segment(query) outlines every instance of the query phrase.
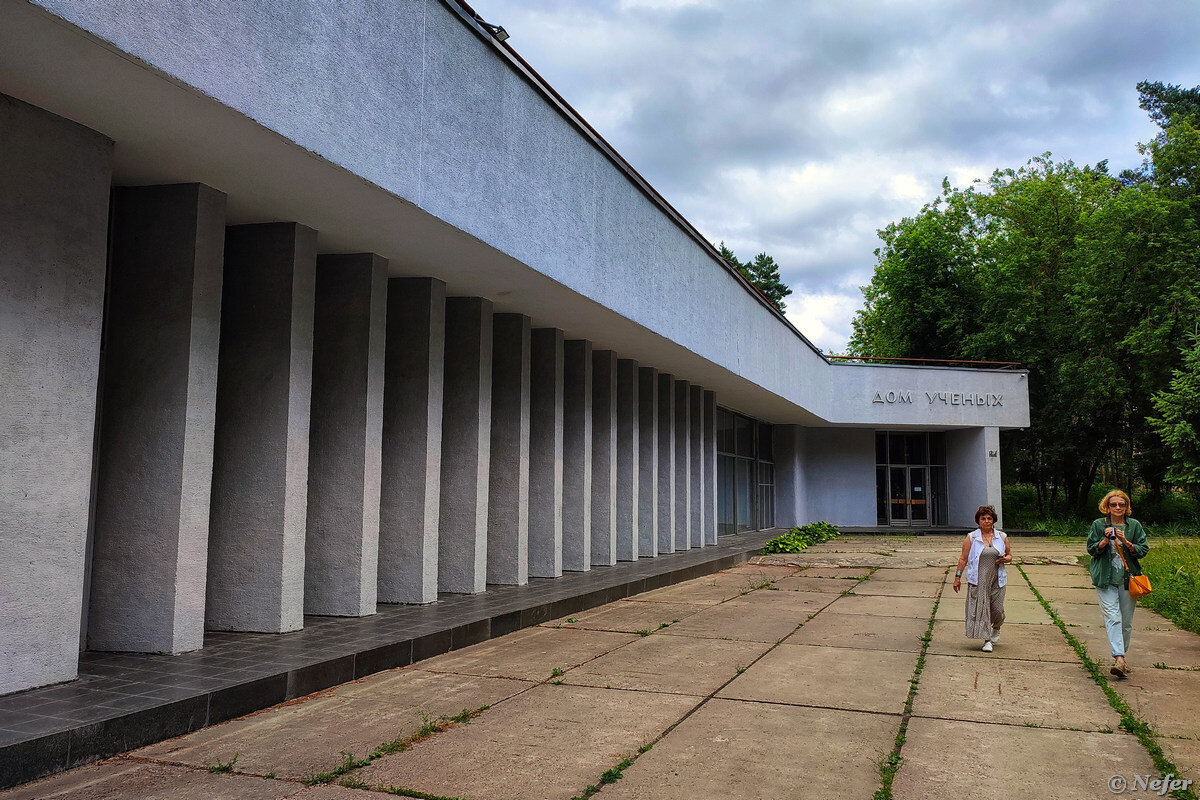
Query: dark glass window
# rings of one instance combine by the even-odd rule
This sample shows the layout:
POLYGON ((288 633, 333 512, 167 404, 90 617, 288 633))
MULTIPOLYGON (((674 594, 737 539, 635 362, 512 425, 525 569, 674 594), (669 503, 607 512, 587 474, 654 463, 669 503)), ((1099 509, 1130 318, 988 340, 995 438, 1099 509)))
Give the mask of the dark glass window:
POLYGON ((717 443, 717 450, 721 453, 734 453, 734 414, 726 409, 717 408, 716 413, 717 443))
POLYGON ((772 436, 773 426, 767 423, 758 422, 757 426, 758 434, 758 444, 756 454, 758 459, 766 461, 773 461, 772 453, 773 449, 772 444, 772 436))
POLYGON ((754 458, 754 424, 750 419, 736 414, 735 419, 735 451, 736 456, 754 458))
POLYGON ((912 465, 923 465, 928 464, 926 449, 926 434, 922 433, 910 434, 905 436, 906 463, 912 465))
POLYGON ((944 432, 930 432, 929 437, 930 458, 928 462, 932 465, 940 465, 944 466, 946 463, 946 436, 944 432))
POLYGON ((875 437, 876 449, 876 464, 887 464, 887 436, 885 433, 877 432, 875 437))
POLYGON ((729 455, 719 455, 717 467, 717 493, 718 535, 724 535, 736 532, 734 509, 734 467, 736 459, 729 455))

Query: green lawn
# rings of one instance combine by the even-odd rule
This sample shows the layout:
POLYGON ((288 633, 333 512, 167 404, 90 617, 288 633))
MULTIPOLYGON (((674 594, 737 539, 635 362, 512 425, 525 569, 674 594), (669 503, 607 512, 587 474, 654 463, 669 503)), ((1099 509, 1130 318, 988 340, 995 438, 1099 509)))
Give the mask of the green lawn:
POLYGON ((1181 627, 1200 634, 1200 541, 1176 539, 1155 541, 1151 536, 1151 548, 1145 559, 1141 561, 1144 573, 1149 577, 1153 588, 1151 594, 1141 599, 1139 604, 1157 611, 1181 627))

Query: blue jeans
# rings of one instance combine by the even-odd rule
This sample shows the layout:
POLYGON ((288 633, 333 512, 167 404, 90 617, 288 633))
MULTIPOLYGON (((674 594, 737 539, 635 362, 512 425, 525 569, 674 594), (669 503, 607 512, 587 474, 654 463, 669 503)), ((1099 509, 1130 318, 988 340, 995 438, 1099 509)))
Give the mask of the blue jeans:
POLYGON ((1122 585, 1109 585, 1096 588, 1101 609, 1105 619, 1106 630, 1113 657, 1124 656, 1128 650, 1136 601, 1122 585))

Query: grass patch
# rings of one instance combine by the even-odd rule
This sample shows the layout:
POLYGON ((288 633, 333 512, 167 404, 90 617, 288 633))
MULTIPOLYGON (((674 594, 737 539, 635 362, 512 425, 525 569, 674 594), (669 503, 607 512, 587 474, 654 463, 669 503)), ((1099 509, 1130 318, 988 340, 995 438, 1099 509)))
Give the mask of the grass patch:
POLYGON ((1200 541, 1176 540, 1166 543, 1152 541, 1150 550, 1140 562, 1144 573, 1149 577, 1154 590, 1146 597, 1139 599, 1139 605, 1152 609, 1166 617, 1180 627, 1195 633, 1200 633, 1200 541))
MULTIPOLYGON (((936 615, 945 584, 944 580, 939 586, 925 632, 921 638, 921 647, 917 663, 910 681, 910 689, 905 703, 900 726, 895 738, 892 751, 876 762, 880 777, 880 788, 873 796, 874 800, 892 800, 892 786, 895 776, 903 762, 901 753, 905 740, 915 698, 918 691, 920 678, 926 662, 927 649, 932 639, 936 615)), ((869 578, 873 571, 862 579, 869 578)))
MULTIPOLYGON (((1076 653, 1084 669, 1104 693, 1110 705, 1121 717, 1120 728, 1135 736, 1150 755, 1156 767, 1164 777, 1169 774, 1177 777, 1180 771, 1166 756, 1158 744, 1153 729, 1138 717, 1121 696, 1110 686, 1104 669, 1091 659, 1086 648, 1070 631, 1048 601, 1041 594, 1020 565, 1015 565, 1038 601, 1049 615, 1076 653)), ((1189 788, 1170 792, 1178 800, 1197 800, 1196 794, 1189 788)))
POLYGON ((202 762, 209 772, 217 774, 224 773, 231 773, 239 757, 240 753, 235 753, 232 759, 227 762, 223 762, 219 760, 209 761, 202 762))
MULTIPOLYGON (((386 755, 407 750, 414 745, 456 724, 468 724, 472 719, 490 708, 490 704, 474 709, 465 709, 457 715, 434 718, 425 712, 421 712, 422 725, 415 733, 381 744, 363 758, 355 758, 350 751, 342 751, 342 762, 328 771, 311 773, 301 781, 306 785, 312 786, 332 783, 353 770, 369 765, 373 761, 386 755)), ((427 798, 431 800, 446 800, 438 796, 415 793, 393 787, 375 787, 375 791, 414 797, 427 798)), ((341 780, 341 785, 361 782, 354 778, 341 780)), ((349 788, 365 788, 356 785, 349 788)))
POLYGON ((826 522, 812 522, 800 527, 790 529, 787 533, 768 541, 760 552, 761 554, 782 553, 798 553, 813 545, 834 539, 841 534, 836 525, 826 522))

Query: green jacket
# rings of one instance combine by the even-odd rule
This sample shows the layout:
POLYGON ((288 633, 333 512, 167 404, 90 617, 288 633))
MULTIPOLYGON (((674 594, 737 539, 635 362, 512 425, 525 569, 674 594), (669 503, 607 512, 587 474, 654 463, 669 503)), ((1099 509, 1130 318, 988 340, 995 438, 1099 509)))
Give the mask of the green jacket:
MULTIPOLYGON (((1112 559, 1115 540, 1102 550, 1098 546, 1104 538, 1104 531, 1110 524, 1107 518, 1099 518, 1092 523, 1087 540, 1087 552, 1091 557, 1089 568, 1094 586, 1122 585, 1127 589, 1129 575, 1122 566, 1114 566, 1112 559)), ((1140 523, 1135 519, 1127 518, 1125 536, 1132 547, 1125 547, 1124 554, 1132 574, 1138 575, 1142 574, 1139 559, 1145 556, 1149 549, 1146 534, 1140 523)))

